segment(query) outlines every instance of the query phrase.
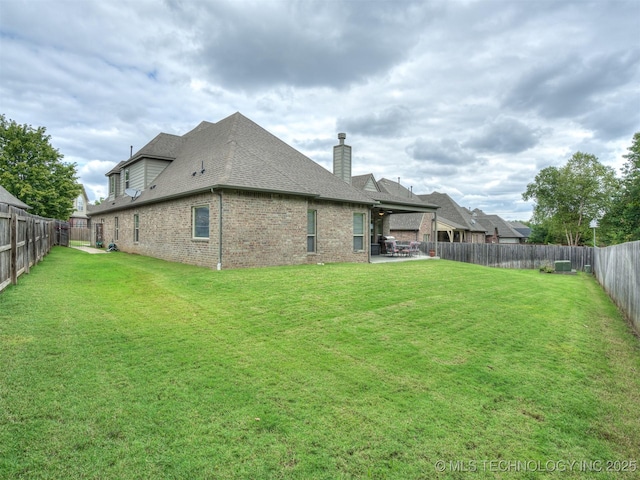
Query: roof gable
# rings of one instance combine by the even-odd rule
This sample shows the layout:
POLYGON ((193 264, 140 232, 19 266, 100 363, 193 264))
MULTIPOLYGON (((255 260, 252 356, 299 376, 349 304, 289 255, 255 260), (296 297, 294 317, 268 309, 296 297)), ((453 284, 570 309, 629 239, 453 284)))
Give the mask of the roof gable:
POLYGON ((380 192, 381 190, 376 181, 372 173, 358 176, 352 176, 351 181, 352 185, 356 188, 362 190, 372 192, 380 192))

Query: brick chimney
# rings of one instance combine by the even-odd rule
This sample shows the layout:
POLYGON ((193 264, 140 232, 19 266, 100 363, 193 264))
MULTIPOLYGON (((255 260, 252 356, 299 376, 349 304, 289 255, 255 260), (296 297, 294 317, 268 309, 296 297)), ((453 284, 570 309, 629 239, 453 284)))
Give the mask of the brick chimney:
POLYGON ((346 133, 338 133, 339 145, 333 146, 333 173, 347 183, 351 185, 351 146, 346 145, 344 142, 346 138, 346 133))

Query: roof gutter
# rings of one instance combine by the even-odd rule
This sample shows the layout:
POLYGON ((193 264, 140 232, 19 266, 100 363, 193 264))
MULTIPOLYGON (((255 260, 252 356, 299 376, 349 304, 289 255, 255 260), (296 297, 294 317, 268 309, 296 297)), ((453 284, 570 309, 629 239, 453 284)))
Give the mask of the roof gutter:
POLYGON ((436 211, 436 210, 441 207, 433 205, 427 205, 421 206, 414 204, 396 203, 392 203, 380 201, 380 202, 377 206, 378 208, 391 210, 395 213, 403 213, 402 210, 405 213, 412 212, 416 212, 431 213, 436 211))
MULTIPOLYGON (((346 202, 347 203, 357 203, 367 205, 377 205, 378 201, 363 201, 324 197, 314 193, 307 193, 281 190, 263 189, 221 184, 214 185, 172 195, 165 195, 151 199, 143 199, 139 196, 135 202, 136 206, 157 203, 190 196, 202 193, 212 192, 215 190, 236 190, 253 192, 279 194, 305 197, 323 200, 346 202)), ((131 202, 127 202, 119 205, 93 212, 95 214, 108 213, 127 209, 131 208, 131 202)), ((103 203, 114 203, 105 200, 103 203)))

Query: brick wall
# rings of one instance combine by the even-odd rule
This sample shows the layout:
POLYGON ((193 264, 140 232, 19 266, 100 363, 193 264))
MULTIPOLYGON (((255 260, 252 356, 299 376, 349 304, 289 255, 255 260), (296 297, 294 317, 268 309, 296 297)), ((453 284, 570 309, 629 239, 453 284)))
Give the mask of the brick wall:
MULTIPOLYGON (((224 191, 222 195, 222 268, 238 268, 312 263, 347 262, 368 262, 368 252, 353 252, 353 213, 369 213, 366 206, 309 200, 303 197, 254 192, 224 191), (317 210, 317 253, 307 253, 307 209, 317 210)), ((104 222, 105 241, 109 242, 114 240, 121 251, 217 269, 219 258, 220 199, 217 193, 206 193, 155 204, 137 206, 132 202, 132 208, 108 214, 98 214, 92 220, 96 222, 104 222), (210 239, 193 239, 191 215, 193 206, 209 205, 210 239), (134 214, 139 214, 139 242, 133 242, 134 214), (115 241, 115 217, 118 217, 119 235, 115 241)), ((365 245, 368 234, 365 228, 365 245)))
POLYGON ((432 220, 434 217, 434 213, 423 213, 419 227, 419 230, 394 230, 390 232, 390 235, 394 236, 397 241, 405 242, 418 241, 420 242, 425 241, 425 235, 429 235, 429 239, 433 238, 432 225, 432 220))
POLYGON ((391 233, 394 238, 399 242, 404 242, 421 241, 417 238, 418 236, 418 230, 393 230, 391 233))

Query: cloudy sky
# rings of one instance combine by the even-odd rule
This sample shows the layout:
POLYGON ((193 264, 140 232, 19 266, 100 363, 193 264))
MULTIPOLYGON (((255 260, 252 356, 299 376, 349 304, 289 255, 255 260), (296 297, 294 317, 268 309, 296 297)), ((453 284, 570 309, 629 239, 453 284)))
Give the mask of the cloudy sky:
POLYGON ((439 0, 433 1, 387 0, 154 0, 0 0, 0 112, 21 124, 44 126, 65 161, 75 162, 91 201, 107 194, 106 172, 161 132, 182 135, 204 120, 215 122, 239 111, 329 170, 338 132, 345 132, 353 151, 353 173, 397 180, 417 193, 446 192, 461 205, 512 219, 529 219, 532 207, 520 196, 542 167, 564 164, 575 151, 591 153, 618 170, 635 131, 640 131, 640 0, 439 0))

